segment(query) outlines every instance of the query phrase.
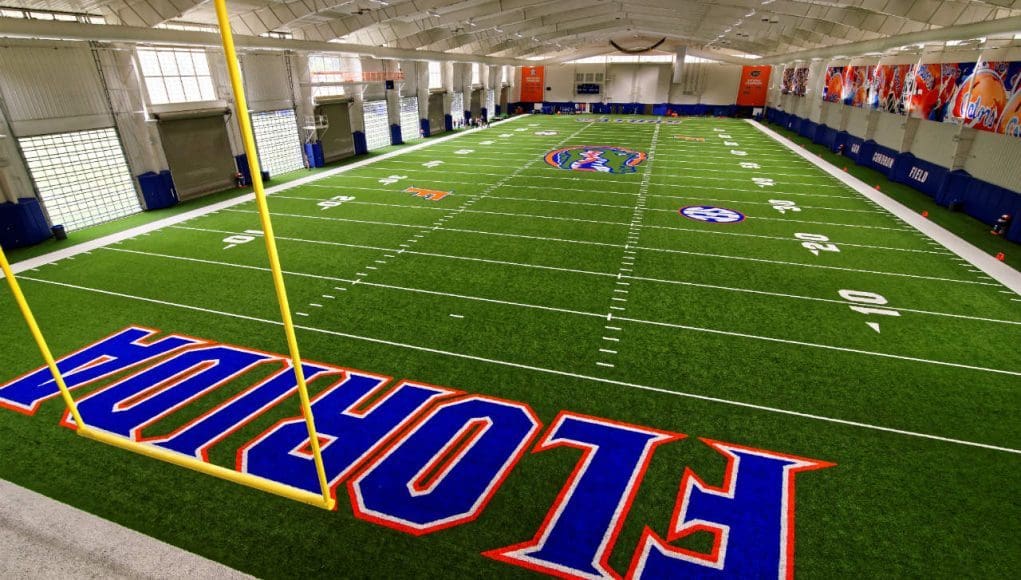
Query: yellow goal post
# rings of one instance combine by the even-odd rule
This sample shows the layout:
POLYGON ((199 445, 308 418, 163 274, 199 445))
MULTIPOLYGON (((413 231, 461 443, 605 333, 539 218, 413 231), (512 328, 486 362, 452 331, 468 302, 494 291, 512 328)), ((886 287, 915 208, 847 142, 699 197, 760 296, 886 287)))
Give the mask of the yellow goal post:
POLYGON ((238 121, 251 174, 253 188, 269 262, 299 396, 300 408, 306 425, 321 494, 317 494, 275 482, 268 479, 243 473, 158 447, 141 443, 89 427, 83 420, 4 252, 0 247, 0 267, 7 280, 16 303, 75 423, 78 435, 239 484, 329 510, 335 507, 325 472, 321 449, 311 408, 309 396, 268 207, 237 56, 229 23, 225 0, 215 0, 215 7, 234 98, 238 121))

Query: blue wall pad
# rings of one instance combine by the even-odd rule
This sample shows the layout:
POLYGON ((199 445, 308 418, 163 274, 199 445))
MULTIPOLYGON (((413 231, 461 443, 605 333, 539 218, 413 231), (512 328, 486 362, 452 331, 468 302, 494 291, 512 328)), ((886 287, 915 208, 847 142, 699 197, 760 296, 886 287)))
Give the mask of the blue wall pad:
MULTIPOLYGON (((245 186, 250 186, 252 183, 250 168, 248 164, 247 154, 235 155, 235 159, 238 171, 244 176, 245 182, 245 186)), ((265 170, 261 171, 262 179, 265 182, 270 180, 270 175, 268 171, 265 170)))
POLYGON ((305 143, 303 146, 305 157, 308 163, 309 168, 319 167, 323 167, 325 164, 324 156, 321 142, 317 141, 312 143, 305 143))
POLYGON ((10 249, 32 245, 44 241, 50 237, 51 233, 41 206, 36 198, 20 198, 18 203, 0 203, 0 245, 5 249, 10 249))
POLYGON ((452 115, 446 114, 448 115, 444 115, 444 120, 445 130, 449 132, 453 130, 453 119, 452 115))
POLYGON ((399 145, 404 143, 402 138, 401 131, 401 126, 398 124, 391 124, 390 127, 390 140, 393 145, 399 145))
POLYGON ((151 172, 143 173, 137 177, 145 203, 146 211, 161 209, 173 206, 178 202, 171 175, 169 170, 164 170, 159 173, 151 172))
POLYGON ((429 119, 420 119, 420 131, 422 137, 428 137, 431 135, 430 124, 429 119))
POLYGON ((889 175, 890 180, 908 185, 934 198, 943 190, 950 170, 939 165, 916 158, 913 154, 907 152, 898 154, 889 175))
POLYGON ((365 134, 361 131, 354 131, 352 134, 355 153, 357 155, 364 154, 368 151, 367 147, 367 143, 365 134))

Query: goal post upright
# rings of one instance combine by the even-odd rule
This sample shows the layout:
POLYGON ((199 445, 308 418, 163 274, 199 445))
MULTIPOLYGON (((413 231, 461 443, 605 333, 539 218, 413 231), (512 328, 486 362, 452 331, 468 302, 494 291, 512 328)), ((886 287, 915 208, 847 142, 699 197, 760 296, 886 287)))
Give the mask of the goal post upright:
POLYGON ((51 351, 14 274, 9 262, 1 246, 0 248, 0 268, 6 278, 13 296, 39 350, 60 392, 62 398, 80 432, 86 427, 61 373, 56 364, 51 351))
POLYGON ((331 496, 309 397, 294 326, 287 295, 267 202, 246 99, 225 0, 215 0, 214 4, 237 113, 237 118, 251 175, 252 184, 277 297, 299 395, 301 411, 307 428, 309 440, 322 497, 322 507, 332 510, 336 502, 331 496))

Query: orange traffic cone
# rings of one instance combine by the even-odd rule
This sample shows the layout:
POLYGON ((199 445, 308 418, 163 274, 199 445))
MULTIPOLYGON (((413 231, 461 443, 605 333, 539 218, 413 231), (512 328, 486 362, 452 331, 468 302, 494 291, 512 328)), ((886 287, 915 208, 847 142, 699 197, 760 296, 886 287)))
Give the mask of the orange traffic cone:
POLYGON ((923 210, 920 215, 924 218, 928 218, 928 212, 927 210, 923 210))
POLYGON ((1000 252, 995 255, 997 260, 1002 262, 1005 261, 1005 256, 1004 252, 1000 252))
POLYGON ((845 172, 849 171, 848 170, 846 166, 844 168, 843 166, 843 171, 845 172))
POLYGON ((879 184, 875 185, 874 189, 879 190, 881 189, 879 184))

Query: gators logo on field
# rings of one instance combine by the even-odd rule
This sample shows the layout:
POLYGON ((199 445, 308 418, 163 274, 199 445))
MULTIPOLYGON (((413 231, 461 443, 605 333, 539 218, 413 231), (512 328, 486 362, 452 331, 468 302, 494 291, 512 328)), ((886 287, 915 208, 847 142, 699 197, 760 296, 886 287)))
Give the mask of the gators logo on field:
POLYGON ((545 161, 551 166, 568 170, 613 173, 633 173, 637 171, 636 167, 644 161, 647 157, 646 153, 616 146, 600 146, 578 145, 555 150, 546 154, 545 161))

